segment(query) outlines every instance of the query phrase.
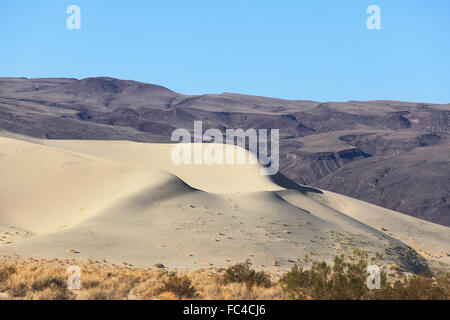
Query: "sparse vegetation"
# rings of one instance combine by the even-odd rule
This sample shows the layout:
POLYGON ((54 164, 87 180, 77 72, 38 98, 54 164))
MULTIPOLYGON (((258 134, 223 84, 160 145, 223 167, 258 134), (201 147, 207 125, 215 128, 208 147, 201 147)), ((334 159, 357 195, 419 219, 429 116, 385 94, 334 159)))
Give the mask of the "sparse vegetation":
POLYGON ((168 274, 167 279, 163 281, 163 286, 160 290, 160 292, 172 292, 176 297, 181 298, 186 298, 190 299, 195 297, 197 295, 196 290, 192 285, 192 281, 185 275, 179 276, 176 272, 172 272, 168 274))
POLYGON ((226 269, 224 274, 222 278, 224 284, 233 283, 243 283, 250 287, 257 286, 261 286, 267 288, 272 285, 269 274, 263 271, 256 271, 250 268, 250 264, 248 260, 243 263, 239 263, 226 269))
MULTIPOLYGON (((280 280, 284 292, 290 299, 350 299, 354 300, 367 299, 393 299, 397 300, 414 299, 450 299, 450 273, 441 272, 437 277, 432 278, 428 272, 421 275, 417 275, 402 273, 395 269, 383 267, 380 270, 380 289, 371 290, 366 286, 368 260, 367 254, 356 249, 350 257, 342 255, 334 257, 333 265, 329 265, 325 262, 319 262, 306 258, 303 263, 311 263, 311 267, 305 270, 298 264, 294 265, 290 272, 283 275, 280 280)), ((370 262, 383 258, 379 253, 370 262)))
POLYGON ((366 253, 356 250, 350 256, 338 255, 331 264, 321 261, 315 261, 309 257, 297 262, 290 271, 285 273, 280 277, 252 269, 249 261, 236 264, 225 269, 209 268, 190 272, 172 272, 157 267, 153 270, 147 269, 87 262, 76 264, 81 268, 82 285, 80 290, 67 290, 67 267, 74 263, 70 260, 39 261, 32 259, 26 261, 12 260, 0 260, 0 293, 10 299, 231 299, 445 299, 450 300, 450 272, 441 272, 432 276, 428 274, 416 275, 403 273, 397 268, 386 266, 381 268, 381 289, 369 290, 366 285, 368 260, 372 264, 382 265, 379 261, 384 258, 379 254, 369 260, 366 253))
MULTIPOLYGON (((292 267, 291 271, 282 276, 280 282, 289 298, 296 299, 360 299, 367 289, 366 282, 367 273, 366 275, 367 262, 364 255, 358 257, 357 261, 347 262, 342 254, 335 257, 332 267, 325 262, 312 261, 309 257, 305 258, 304 263, 312 263, 311 268, 304 270, 298 263, 292 267)), ((353 261, 356 257, 352 257, 353 261)))

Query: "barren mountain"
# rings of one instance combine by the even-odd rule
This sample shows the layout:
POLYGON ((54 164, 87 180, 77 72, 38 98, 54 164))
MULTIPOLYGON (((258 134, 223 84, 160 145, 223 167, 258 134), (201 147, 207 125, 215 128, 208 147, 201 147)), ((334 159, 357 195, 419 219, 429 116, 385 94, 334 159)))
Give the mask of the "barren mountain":
POLYGON ((450 104, 443 105, 392 101, 373 101, 325 102, 286 100, 229 93, 193 96, 180 94, 160 86, 133 81, 108 78, 66 79, 46 79, 0 78, 0 128, 13 132, 48 139, 128 140, 144 142, 170 142, 171 131, 176 128, 186 128, 192 131, 194 120, 203 120, 204 129, 211 128, 280 128, 281 144, 280 171, 296 183, 306 184, 349 196, 433 222, 450 226, 450 104))

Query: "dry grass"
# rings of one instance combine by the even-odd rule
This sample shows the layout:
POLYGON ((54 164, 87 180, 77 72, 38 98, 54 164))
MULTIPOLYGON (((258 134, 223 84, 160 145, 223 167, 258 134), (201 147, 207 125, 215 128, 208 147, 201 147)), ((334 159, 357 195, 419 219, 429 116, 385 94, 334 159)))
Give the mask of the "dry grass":
POLYGON ((202 269, 188 274, 172 272, 162 269, 155 270, 102 264, 89 262, 77 263, 81 270, 81 290, 68 290, 66 281, 69 275, 66 271, 68 266, 72 265, 73 261, 38 261, 34 260, 20 261, 0 261, 0 293, 6 293, 9 299, 80 299, 84 300, 133 299, 162 299, 166 300, 175 299, 281 299, 283 295, 280 286, 268 288, 256 286, 250 287, 243 283, 231 283, 224 285, 219 275, 219 271, 211 269, 202 269))
POLYGON ((170 272, 164 269, 146 269, 127 266, 106 265, 97 261, 77 263, 81 270, 81 290, 68 290, 66 281, 69 275, 65 271, 75 261, 67 260, 40 260, 30 259, 26 261, 14 260, 0 260, 0 293, 10 299, 81 299, 86 300, 105 299, 208 299, 231 300, 266 299, 270 300, 283 299, 450 299, 450 273, 433 277, 405 275, 397 272, 390 279, 383 270, 383 290, 368 290, 365 286, 366 275, 365 270, 367 262, 364 258, 348 261, 338 256, 332 266, 322 262, 313 262, 309 268, 304 270, 298 265, 294 266, 291 271, 278 278, 273 275, 253 270, 245 263, 232 266, 226 269, 202 269, 192 272, 170 272))

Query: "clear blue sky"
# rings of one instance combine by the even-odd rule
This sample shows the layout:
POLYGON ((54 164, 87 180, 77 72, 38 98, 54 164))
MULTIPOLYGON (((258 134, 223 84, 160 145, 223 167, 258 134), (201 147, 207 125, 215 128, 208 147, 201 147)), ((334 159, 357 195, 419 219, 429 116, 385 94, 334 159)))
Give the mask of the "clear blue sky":
POLYGON ((443 103, 450 103, 450 1, 388 0, 344 0, 277 1, 255 0, 242 1, 226 0, 164 0, 129 1, 119 0, 39 0, 1 0, 0 5, 0 76, 41 77, 75 77, 108 76, 159 84, 181 93, 194 94, 232 92, 295 99, 330 101, 386 99, 443 103), (381 8, 381 30, 368 30, 366 26, 366 8, 373 3, 381 8), (66 7, 76 3, 81 9, 81 30, 66 29, 66 7))

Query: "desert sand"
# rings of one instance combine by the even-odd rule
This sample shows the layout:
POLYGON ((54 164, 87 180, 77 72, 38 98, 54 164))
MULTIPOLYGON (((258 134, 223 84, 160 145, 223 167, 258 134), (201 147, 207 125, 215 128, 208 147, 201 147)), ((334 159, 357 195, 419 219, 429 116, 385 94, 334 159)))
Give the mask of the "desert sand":
MULTIPOLYGON (((17 255, 23 258, 54 258, 82 260, 92 259, 118 265, 124 263, 135 266, 152 268, 156 264, 162 264, 170 269, 191 270, 207 267, 222 267, 250 259, 254 268, 275 271, 285 271, 306 254, 329 261, 336 255, 358 248, 371 254, 382 253, 387 264, 396 264, 406 271, 421 272, 426 261, 431 267, 443 266, 448 269, 450 264, 450 229, 445 227, 333 193, 296 184, 281 175, 271 177, 260 175, 260 166, 256 164, 208 164, 176 165, 171 162, 171 152, 174 145, 142 143, 125 141, 61 140, 43 140, 0 131, 0 256, 17 255)), ((239 148, 232 146, 204 144, 200 148, 239 148)))

